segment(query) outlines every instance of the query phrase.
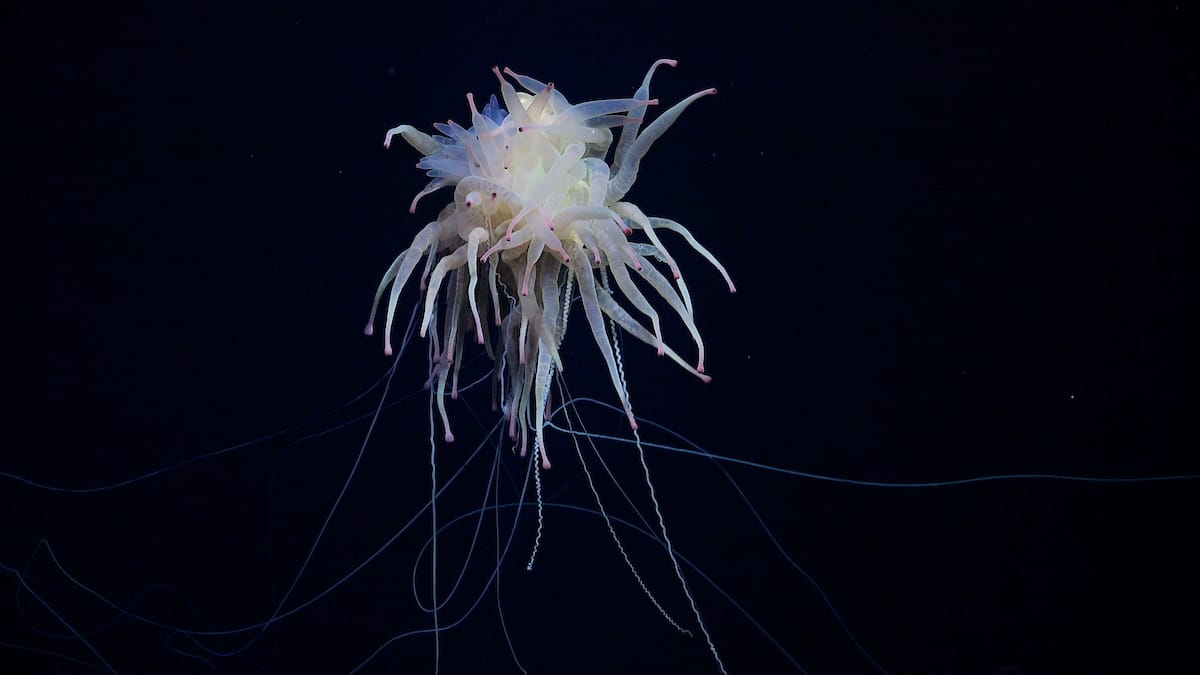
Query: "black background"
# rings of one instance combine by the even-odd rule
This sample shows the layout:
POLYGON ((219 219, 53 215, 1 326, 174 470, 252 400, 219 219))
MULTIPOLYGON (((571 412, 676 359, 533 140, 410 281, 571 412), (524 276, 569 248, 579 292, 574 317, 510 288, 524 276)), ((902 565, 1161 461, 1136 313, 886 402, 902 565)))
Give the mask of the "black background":
MULTIPOLYGON (((201 641, 234 657, 207 656, 181 633, 120 614, 81 585, 137 616, 184 629, 234 629, 266 620, 296 573, 360 452, 366 421, 294 443, 374 410, 379 390, 340 407, 387 373, 380 340, 360 333, 379 275, 448 196, 436 192, 411 216, 407 204, 424 183, 410 147, 380 147, 388 127, 466 118, 465 92, 494 92, 493 64, 552 81, 572 100, 629 96, 654 58, 678 58, 679 68, 659 70, 652 93, 667 103, 715 85, 650 152, 630 198, 649 213, 682 221, 727 265, 737 294, 679 241, 672 247, 690 284, 713 382, 704 386, 636 341, 624 342, 633 408, 717 454, 825 476, 902 484, 1014 473, 1131 478, 1196 472, 1192 269, 1198 117, 1194 6, 1144 2, 1136 12, 1095 3, 952 3, 911 7, 855 2, 781 10, 758 4, 496 3, 481 5, 395 2, 357 8, 248 3, 8 7, 4 14, 4 313, 5 448, 0 453, 0 554, 8 600, 0 606, 0 661, 8 672, 93 672, 103 664, 28 592, 31 588, 120 673, 326 673, 434 671, 434 642, 428 634, 384 644, 390 637, 433 625, 412 599, 413 567, 431 529, 428 400, 421 390, 426 342, 403 354, 386 408, 344 496, 285 610, 346 582, 262 632, 201 641), (293 431, 131 483, 81 495, 48 488, 104 487, 287 428, 293 431), (416 514, 416 524, 354 572, 416 514)), ((819 585, 866 650, 889 673, 1193 672, 1196 667, 1196 481, 1114 484, 1016 479, 941 488, 857 486, 725 464, 788 555, 819 585)), ((676 634, 644 597, 597 517, 547 506, 535 572, 525 572, 538 518, 526 506, 501 571, 501 603, 516 659, 506 644, 488 576, 497 565, 491 513, 472 551, 473 518, 439 537, 439 591, 467 570, 439 622, 465 621, 440 635, 441 673, 716 672, 703 640, 676 634)), ((647 449, 658 498, 674 543, 772 636, 779 648, 691 569, 687 579, 729 673, 873 672, 811 582, 786 562, 722 472, 708 459, 647 449)), ((618 533, 649 587, 678 621, 696 627, 661 546, 623 527, 618 533)), ((458 442, 437 448, 439 485, 461 465, 495 420, 484 391, 450 404, 458 442)), ((594 344, 578 317, 564 350, 571 393, 615 400, 594 344)), ((594 508, 569 436, 551 432, 546 499, 594 508)), ((441 523, 480 507, 495 451, 488 445, 437 503, 441 523)), ((607 441, 598 448, 639 510, 654 517, 636 453, 607 441)), ((620 416, 586 404, 579 411, 591 431, 628 436, 620 416)), ((512 500, 526 465, 504 448, 499 459, 502 499, 512 500)), ((633 513, 587 449, 606 506, 617 516, 633 513)), ((686 332, 671 323, 667 338, 689 354, 686 332)), ((429 595, 428 557, 416 570, 418 591, 429 595)), ((671 441, 645 424, 646 440, 671 441)))

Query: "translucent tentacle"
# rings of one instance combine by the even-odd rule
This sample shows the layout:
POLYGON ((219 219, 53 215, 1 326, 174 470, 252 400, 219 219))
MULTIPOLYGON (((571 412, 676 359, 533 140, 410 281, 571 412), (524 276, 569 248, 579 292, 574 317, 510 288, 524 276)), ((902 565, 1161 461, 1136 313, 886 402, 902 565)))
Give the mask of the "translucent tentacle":
POLYGON ((619 202, 632 186, 637 176, 641 160, 654 142, 668 129, 691 103, 704 96, 717 93, 714 87, 693 94, 684 99, 655 119, 636 139, 629 148, 619 171, 609 183, 608 202, 619 202))

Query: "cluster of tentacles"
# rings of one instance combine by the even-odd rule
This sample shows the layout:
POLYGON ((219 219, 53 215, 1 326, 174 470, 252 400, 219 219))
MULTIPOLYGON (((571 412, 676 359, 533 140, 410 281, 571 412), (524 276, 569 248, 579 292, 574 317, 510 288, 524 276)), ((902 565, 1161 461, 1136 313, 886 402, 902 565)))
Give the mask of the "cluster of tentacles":
POLYGON ((419 332, 433 339, 433 370, 431 378, 447 441, 453 440, 445 405, 446 388, 456 399, 463 342, 470 332, 495 363, 494 394, 524 455, 531 431, 544 468, 550 467, 542 434, 554 370, 564 368, 557 350, 565 333, 575 286, 587 321, 631 425, 636 427, 605 318, 704 380, 704 345, 694 320, 692 300, 677 265, 659 235, 668 232, 679 236, 720 271, 733 292, 734 286, 721 264, 679 222, 648 216, 624 198, 635 181, 644 154, 692 102, 716 91, 710 88, 688 96, 642 127, 649 108, 659 102, 649 98, 649 85, 657 66, 676 64, 666 59, 654 62, 634 97, 572 103, 553 85, 495 67, 503 104, 494 95, 481 111, 470 94, 471 127, 452 122, 434 125, 440 135, 429 135, 405 124, 387 131, 385 147, 397 134, 424 155, 418 165, 432 180, 412 201, 411 211, 422 197, 444 187, 453 187, 454 197, 391 264, 377 290, 365 333, 371 334, 382 293, 391 285, 385 321, 385 352, 392 354, 391 331, 400 292, 419 264, 425 306, 419 332), (660 317, 639 283, 667 304, 689 330, 698 351, 694 367, 663 341, 660 317), (648 329, 611 293, 610 278, 630 306, 650 321, 648 329), (614 128, 620 128, 619 140, 608 161, 614 128), (505 75, 526 91, 519 93, 505 75))

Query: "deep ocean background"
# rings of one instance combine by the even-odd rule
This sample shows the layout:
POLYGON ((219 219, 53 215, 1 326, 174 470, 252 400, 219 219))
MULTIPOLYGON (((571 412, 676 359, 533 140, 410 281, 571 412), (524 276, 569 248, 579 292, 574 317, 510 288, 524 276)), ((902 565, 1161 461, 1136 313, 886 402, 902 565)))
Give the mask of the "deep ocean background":
MULTIPOLYGON (((495 92, 493 64, 552 81, 572 100, 629 96, 656 57, 680 61, 658 72, 652 94, 667 104, 714 85, 650 151, 629 200, 687 225, 729 268, 737 293, 677 239, 672 247, 690 284, 713 382, 704 386, 636 341, 624 342, 634 410, 719 454, 823 476, 897 484, 1010 474, 1132 478, 1197 473, 1194 269, 1200 93, 1194 3, 917 3, 706 4, 500 3, 495 4, 116 3, 10 6, 3 11, 4 204, 3 235, 5 438, 0 456, 0 672, 105 672, 97 654, 120 673, 327 673, 433 673, 432 637, 388 638, 433 625, 413 600, 413 567, 429 534, 429 429, 422 340, 401 358, 385 409, 342 501, 285 610, 346 582, 262 632, 200 641, 230 657, 205 656, 185 635, 123 615, 80 585, 138 616, 185 629, 234 629, 266 620, 294 577, 354 464, 381 391, 353 399, 385 375, 391 362, 362 330, 379 275, 448 196, 433 194, 410 216, 407 204, 425 182, 407 145, 381 148, 388 127, 467 118, 465 95, 495 92), (95 648, 71 636, 30 589, 95 648), (416 524, 355 572, 416 514, 416 524)), ((820 587, 867 653, 888 673, 1164 673, 1197 671, 1197 480, 1111 484, 1023 478, 945 487, 855 486, 724 463, 785 551, 820 587)), ((489 512, 474 550, 470 517, 439 537, 439 590, 467 570, 439 621, 465 620, 440 636, 442 673, 614 673, 717 672, 703 639, 679 636, 642 595, 598 517, 547 506, 535 571, 525 571, 538 519, 526 505, 500 575, 506 644, 489 575, 496 566, 495 522, 489 512)), ((708 459, 649 449, 646 456, 673 542, 773 637, 769 638, 691 569, 684 571, 729 673, 874 673, 810 580, 787 563, 725 475, 708 459)), ((661 547, 625 528, 618 533, 656 597, 688 628, 696 626, 661 547)), ((496 421, 484 391, 451 404, 458 442, 437 448, 439 482, 460 466, 496 421)), ((616 401, 579 316, 563 351, 571 393, 616 401)), ((547 500, 594 507, 569 436, 551 433, 547 500)), ((494 453, 489 444, 437 503, 441 523, 481 507, 494 453)), ((611 469, 642 513, 653 514, 636 456, 626 444, 599 444, 611 469)), ((579 408, 590 431, 628 436, 622 417, 587 404, 579 408)), ((499 459, 502 499, 514 499, 526 465, 504 448, 499 459)), ((613 514, 633 513, 587 451, 613 514)), ((416 588, 428 597, 428 557, 416 567, 416 588)), ((669 320, 668 337, 690 354, 685 331, 669 320)), ((679 444, 646 423, 645 439, 679 444)))

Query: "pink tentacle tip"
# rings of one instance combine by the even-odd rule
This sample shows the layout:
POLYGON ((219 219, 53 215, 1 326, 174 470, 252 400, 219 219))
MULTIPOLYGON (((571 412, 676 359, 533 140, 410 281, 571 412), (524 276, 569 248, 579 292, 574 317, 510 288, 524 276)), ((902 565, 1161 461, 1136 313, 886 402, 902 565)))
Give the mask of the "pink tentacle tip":
POLYGON ((704 95, 714 95, 717 93, 717 89, 715 87, 704 90, 702 93, 704 95))
POLYGON ((547 458, 543 457, 543 460, 541 465, 543 470, 547 470, 552 469, 551 464, 547 458))
POLYGON ((363 333, 367 336, 372 336, 374 332, 373 329, 373 323, 368 323, 365 327, 363 333))
POLYGON ((392 347, 390 343, 386 344, 385 343, 385 347, 384 352, 385 356, 392 356, 393 352, 392 347))
POLYGON ((444 436, 445 442, 450 443, 454 443, 455 438, 451 431, 447 429, 444 436))
POLYGON ((707 375, 701 373, 699 376, 703 383, 707 383, 711 382, 711 377, 707 375))

